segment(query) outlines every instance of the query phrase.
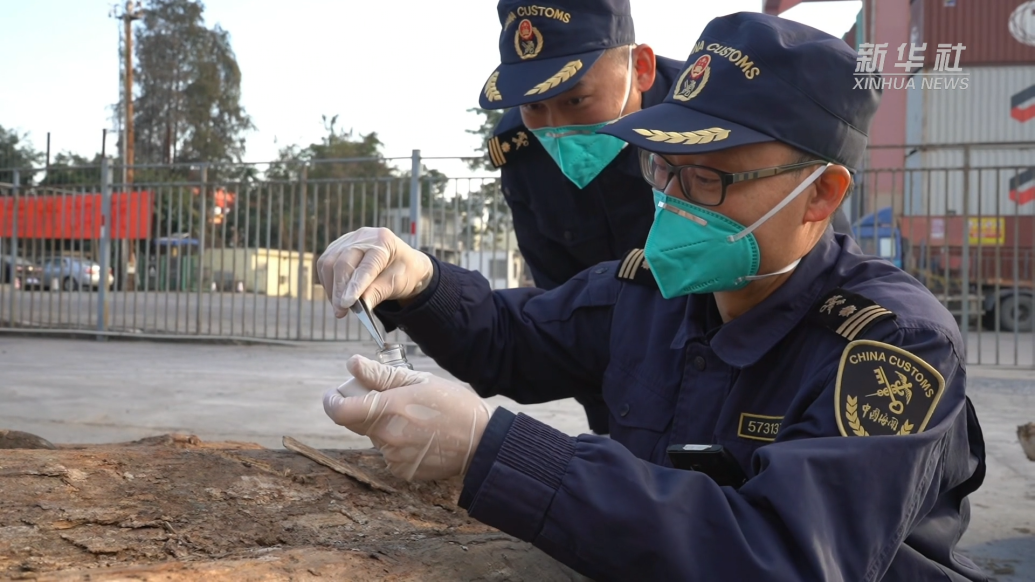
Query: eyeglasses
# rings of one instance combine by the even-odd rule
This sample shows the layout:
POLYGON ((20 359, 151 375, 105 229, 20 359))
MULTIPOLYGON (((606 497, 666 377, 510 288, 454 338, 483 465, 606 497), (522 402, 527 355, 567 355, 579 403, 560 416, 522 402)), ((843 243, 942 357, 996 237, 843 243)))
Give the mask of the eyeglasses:
POLYGON ((826 162, 819 160, 814 160, 745 172, 730 173, 699 165, 671 165, 659 154, 640 149, 640 164, 643 177, 655 189, 663 191, 667 188, 673 177, 678 175, 682 193, 689 201, 702 206, 720 206, 725 199, 728 186, 735 183, 773 176, 826 162))

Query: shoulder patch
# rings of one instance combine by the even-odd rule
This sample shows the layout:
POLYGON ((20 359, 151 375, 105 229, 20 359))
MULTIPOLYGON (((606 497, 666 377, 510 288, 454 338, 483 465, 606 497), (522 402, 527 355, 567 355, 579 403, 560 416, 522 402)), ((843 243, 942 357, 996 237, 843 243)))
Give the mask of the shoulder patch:
POLYGON ((522 126, 509 131, 505 131, 490 138, 487 142, 486 150, 494 167, 499 168, 507 163, 508 157, 518 153, 531 145, 531 137, 529 131, 522 126))
POLYGON ((619 264, 615 274, 617 279, 641 285, 657 287, 657 283, 645 258, 643 249, 633 249, 628 251, 619 264))
POLYGON ((843 436, 865 436, 918 434, 924 431, 943 394, 945 383, 941 374, 924 360, 905 350, 889 344, 867 340, 857 340, 847 345, 842 355, 835 385, 835 413, 839 430, 843 436))
POLYGON ((849 341, 853 341, 873 325, 883 320, 895 318, 895 314, 863 296, 840 289, 835 289, 819 300, 810 311, 809 318, 821 326, 829 328, 849 341))

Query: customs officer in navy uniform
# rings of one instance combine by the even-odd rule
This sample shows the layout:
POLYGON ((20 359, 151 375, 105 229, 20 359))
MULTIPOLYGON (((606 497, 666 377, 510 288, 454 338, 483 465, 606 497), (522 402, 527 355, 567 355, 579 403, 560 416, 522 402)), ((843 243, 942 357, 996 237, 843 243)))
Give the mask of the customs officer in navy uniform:
MULTIPOLYGON (((478 98, 483 109, 507 109, 486 146, 491 163, 501 171, 501 189, 512 215, 518 245, 537 287, 552 290, 591 265, 619 258, 630 249, 642 247, 653 218, 650 190, 641 178, 636 154, 623 140, 596 132, 600 127, 629 113, 661 102, 680 71, 681 61, 656 56, 648 44, 636 44, 629 0, 560 0, 543 6, 526 0, 502 0, 497 7, 501 25, 499 45, 501 64, 490 74, 478 98)), ((591 431, 607 435, 607 407, 598 395, 576 398, 584 406, 591 431)))
POLYGON ((602 130, 636 146, 644 180, 652 189, 654 220, 643 248, 585 270, 557 288, 491 291, 483 277, 415 251, 386 229, 363 229, 336 240, 320 259, 321 278, 340 310, 362 296, 379 304, 375 312, 389 326, 404 329, 439 364, 473 388, 423 372, 390 368, 355 355, 347 364, 354 378, 325 394, 324 409, 335 422, 372 439, 394 474, 410 480, 464 477, 460 504, 473 517, 532 544, 596 580, 844 580, 931 581, 988 579, 956 546, 969 521, 969 495, 983 483, 986 455, 977 416, 966 394, 965 347, 953 316, 916 280, 886 261, 865 255, 851 239, 829 227, 863 158, 879 91, 854 88, 856 54, 843 41, 799 23, 752 12, 715 18, 706 28, 663 103, 624 117, 602 130), (599 393, 609 406, 611 438, 566 435, 529 416, 491 407, 479 397, 497 393, 528 403, 599 393))
MULTIPOLYGON (((553 289, 593 264, 620 258, 631 249, 642 247, 654 218, 650 187, 641 178, 635 148, 626 148, 626 142, 598 131, 602 126, 632 112, 660 103, 681 71, 681 62, 655 55, 649 44, 635 44, 634 27, 628 0, 562 0, 543 6, 524 0, 502 0, 498 6, 501 29, 499 44, 501 63, 488 78, 478 98, 483 109, 507 109, 486 146, 492 164, 501 171, 501 190, 512 214, 518 246, 538 288, 553 289)), ((577 397, 586 409, 591 431, 607 435, 607 408, 598 396, 577 397)), ((848 232, 847 219, 839 211, 834 227, 839 232, 848 232)))

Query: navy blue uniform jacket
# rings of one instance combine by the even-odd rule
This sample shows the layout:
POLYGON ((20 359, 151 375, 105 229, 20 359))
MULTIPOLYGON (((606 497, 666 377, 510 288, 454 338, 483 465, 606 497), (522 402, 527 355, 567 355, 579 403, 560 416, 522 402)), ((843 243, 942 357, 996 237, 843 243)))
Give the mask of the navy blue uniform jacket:
POLYGON ((443 367, 485 396, 503 394, 523 403, 545 402, 582 394, 602 394, 609 408, 612 440, 592 435, 570 437, 530 417, 496 409, 466 475, 461 502, 472 517, 533 544, 594 580, 706 580, 869 581, 984 580, 985 576, 954 548, 970 517, 966 496, 980 485, 984 474, 984 447, 978 422, 966 394, 964 347, 956 322, 923 285, 886 261, 863 255, 855 242, 829 229, 784 285, 754 309, 723 325, 711 294, 664 300, 655 286, 630 281, 629 262, 609 262, 590 268, 552 292, 528 288, 492 292, 482 276, 436 261, 432 285, 405 308, 388 301, 377 312, 390 327, 398 325, 443 367), (703 473, 673 469, 665 452, 668 444, 719 443, 731 451, 750 480, 738 489, 720 486, 703 473), (888 408, 906 409, 903 418, 888 418, 888 408))

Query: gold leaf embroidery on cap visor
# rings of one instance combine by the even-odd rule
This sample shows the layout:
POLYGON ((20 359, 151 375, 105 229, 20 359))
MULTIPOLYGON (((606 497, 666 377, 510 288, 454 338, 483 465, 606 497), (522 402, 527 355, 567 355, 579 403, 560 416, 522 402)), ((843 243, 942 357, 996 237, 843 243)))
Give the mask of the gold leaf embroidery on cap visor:
POLYGON ((502 100, 502 96, 496 87, 496 83, 499 76, 499 71, 496 71, 490 76, 485 85, 484 90, 484 94, 489 102, 502 100))
POLYGON ((715 127, 701 130, 684 132, 667 131, 650 129, 634 129, 635 132, 645 137, 650 141, 661 142, 668 144, 697 145, 702 145, 717 141, 726 140, 729 136, 732 130, 715 127))
POLYGON ((546 80, 538 84, 524 94, 527 96, 545 93, 554 88, 567 81, 579 71, 583 66, 581 60, 575 60, 567 63, 555 74, 546 80))

